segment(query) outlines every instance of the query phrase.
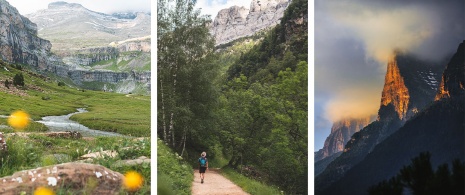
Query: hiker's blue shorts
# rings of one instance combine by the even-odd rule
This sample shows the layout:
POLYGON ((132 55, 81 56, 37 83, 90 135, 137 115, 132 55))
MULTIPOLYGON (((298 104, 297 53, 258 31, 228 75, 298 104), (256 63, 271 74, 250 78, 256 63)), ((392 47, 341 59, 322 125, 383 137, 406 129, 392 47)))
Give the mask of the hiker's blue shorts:
POLYGON ((199 172, 200 173, 205 173, 207 167, 200 167, 199 172))

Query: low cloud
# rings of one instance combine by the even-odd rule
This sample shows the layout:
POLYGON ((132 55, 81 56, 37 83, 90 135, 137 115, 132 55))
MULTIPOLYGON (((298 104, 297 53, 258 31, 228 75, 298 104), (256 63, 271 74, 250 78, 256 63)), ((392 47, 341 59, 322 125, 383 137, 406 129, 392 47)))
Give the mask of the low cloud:
POLYGON ((434 21, 437 16, 434 12, 429 12, 426 8, 410 6, 400 7, 383 10, 384 9, 375 9, 360 5, 354 4, 341 3, 332 6, 330 12, 334 19, 339 22, 351 31, 355 37, 361 40, 365 44, 366 57, 372 58, 376 60, 381 64, 386 64, 387 60, 392 56, 394 51, 399 50, 405 52, 409 52, 421 47, 424 41, 433 37, 439 29, 435 29, 434 21))
POLYGON ((199 8, 200 8, 203 15, 211 15, 211 19, 214 20, 217 14, 220 10, 234 6, 242 6, 248 9, 250 8, 251 0, 198 0, 196 6, 194 7, 199 8))

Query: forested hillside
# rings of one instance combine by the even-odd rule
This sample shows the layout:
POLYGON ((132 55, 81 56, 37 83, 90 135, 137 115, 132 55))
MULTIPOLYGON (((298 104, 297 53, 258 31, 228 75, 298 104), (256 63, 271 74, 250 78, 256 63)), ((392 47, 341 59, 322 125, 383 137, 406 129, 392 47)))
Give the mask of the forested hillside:
POLYGON ((288 7, 279 25, 264 34, 264 38, 243 42, 231 47, 241 48, 239 52, 215 52, 214 43, 205 24, 210 21, 194 10, 191 1, 180 0, 173 4, 158 0, 158 7, 158 129, 158 137, 191 164, 195 165, 200 152, 206 151, 211 166, 216 167, 228 166, 250 177, 272 185, 277 185, 287 194, 306 194, 308 190, 307 181, 307 161, 308 157, 307 144, 307 68, 307 0, 294 0, 288 7))

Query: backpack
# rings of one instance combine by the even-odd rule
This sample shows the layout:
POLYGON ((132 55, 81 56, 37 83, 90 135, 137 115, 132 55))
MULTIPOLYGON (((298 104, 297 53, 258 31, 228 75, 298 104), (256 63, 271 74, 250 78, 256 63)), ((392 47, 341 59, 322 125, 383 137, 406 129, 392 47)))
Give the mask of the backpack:
POLYGON ((201 157, 199 158, 199 162, 201 166, 201 167, 205 167, 206 165, 207 159, 203 157, 201 157))

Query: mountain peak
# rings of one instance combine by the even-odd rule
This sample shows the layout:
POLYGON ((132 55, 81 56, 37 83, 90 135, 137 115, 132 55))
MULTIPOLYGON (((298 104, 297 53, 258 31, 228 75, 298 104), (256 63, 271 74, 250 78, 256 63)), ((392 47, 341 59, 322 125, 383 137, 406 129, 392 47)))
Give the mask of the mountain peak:
POLYGON ((451 59, 443 73, 440 85, 437 93, 435 99, 436 101, 445 98, 449 98, 453 96, 457 96, 464 95, 465 93, 465 39, 458 47, 457 51, 451 59))
POLYGON ((402 119, 404 118, 407 112, 408 105, 410 96, 409 91, 404 82, 404 79, 401 74, 397 63, 396 56, 393 56, 388 62, 387 72, 385 78, 385 84, 382 92, 381 105, 383 106, 387 106, 390 104, 392 104, 399 118, 402 119))
POLYGON ((68 8, 84 8, 81 4, 75 3, 68 3, 64 1, 56 1, 58 2, 53 2, 48 5, 48 8, 51 9, 68 8))

